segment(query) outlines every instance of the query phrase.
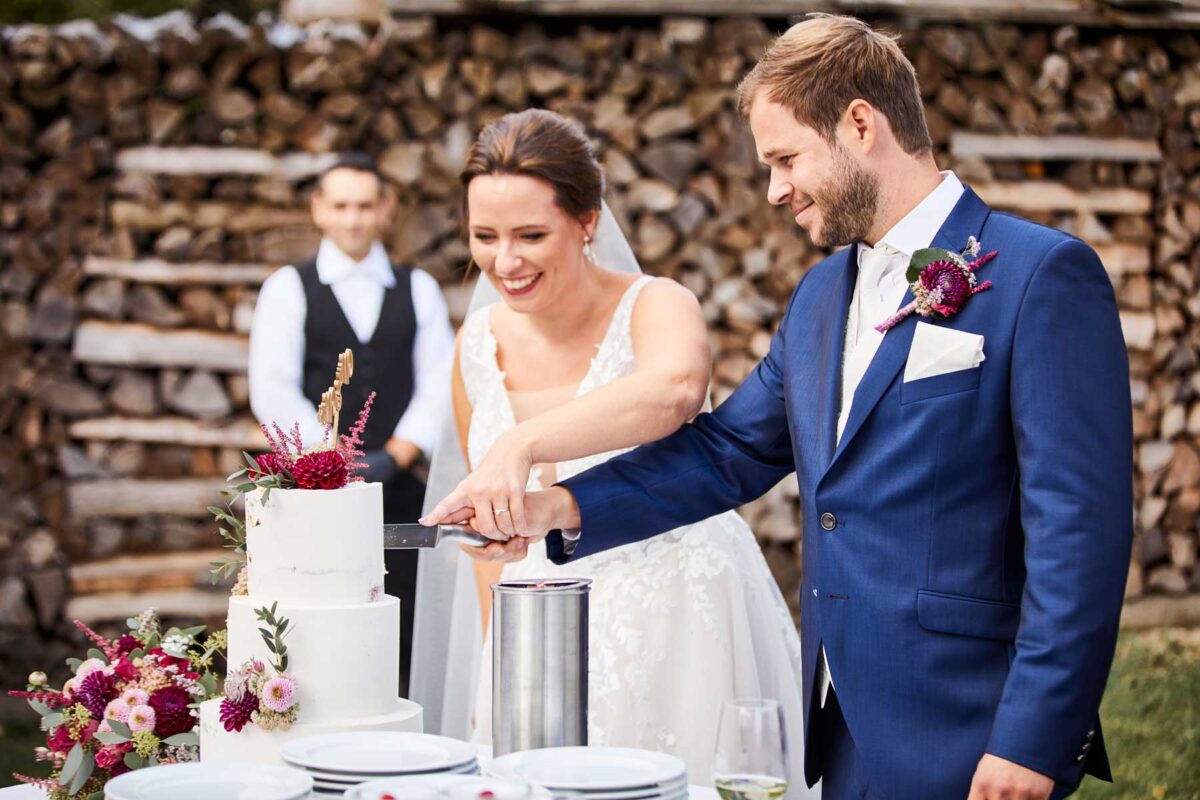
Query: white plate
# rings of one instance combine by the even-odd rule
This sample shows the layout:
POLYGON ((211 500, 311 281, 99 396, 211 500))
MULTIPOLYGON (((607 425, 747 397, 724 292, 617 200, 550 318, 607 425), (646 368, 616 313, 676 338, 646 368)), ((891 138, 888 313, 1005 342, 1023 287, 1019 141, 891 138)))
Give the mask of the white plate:
POLYGON ((643 788, 653 790, 682 781, 686 785, 686 767, 680 759, 662 753, 626 748, 598 747, 561 747, 511 753, 494 759, 488 766, 489 774, 523 780, 549 788, 556 793, 560 790, 573 790, 610 795, 617 791, 643 788))
POLYGON ((404 773, 393 775, 361 774, 333 772, 311 769, 303 770, 316 780, 328 783, 345 783, 354 785, 386 777, 398 777, 451 774, 458 774, 473 775, 478 774, 479 766, 477 762, 472 762, 460 767, 428 773, 404 773))
MULTIPOLYGON (((506 796, 504 789, 529 786, 525 782, 506 779, 474 776, 430 775, 384 779, 362 784, 346 792, 346 800, 379 800, 387 794, 407 800, 417 789, 435 791, 461 786, 480 792, 491 791, 498 800, 505 800, 506 796)), ((529 800, 552 800, 553 796, 549 791, 541 787, 534 786, 529 800)))
POLYGON ((313 779, 300 770, 284 766, 231 762, 191 762, 179 764, 165 765, 128 772, 108 782, 105 788, 105 797, 109 800, 210 800, 217 798, 228 800, 296 800, 307 797, 313 786, 313 779))
POLYGON ((285 743, 280 752, 281 758, 290 765, 329 773, 340 773, 355 776, 393 776, 412 773, 444 771, 465 766, 476 761, 476 749, 467 743, 446 737, 408 732, 348 732, 298 738, 285 743))

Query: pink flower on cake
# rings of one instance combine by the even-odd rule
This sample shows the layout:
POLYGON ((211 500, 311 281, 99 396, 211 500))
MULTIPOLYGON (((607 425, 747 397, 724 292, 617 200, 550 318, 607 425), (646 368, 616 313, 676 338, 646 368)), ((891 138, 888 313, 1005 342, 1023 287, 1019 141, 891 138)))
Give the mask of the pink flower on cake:
POLYGON ((129 713, 127 724, 132 732, 136 732, 142 730, 148 730, 153 731, 156 719, 156 714, 154 709, 148 705, 139 705, 133 707, 129 713))
POLYGON ((285 712, 291 708, 295 702, 295 683, 291 678, 285 675, 280 675, 266 682, 262 690, 261 703, 268 710, 279 713, 285 712))
POLYGON ((227 696, 221 701, 219 717, 226 731, 233 732, 239 732, 250 722, 259 705, 259 698, 249 691, 245 691, 237 700, 227 696))

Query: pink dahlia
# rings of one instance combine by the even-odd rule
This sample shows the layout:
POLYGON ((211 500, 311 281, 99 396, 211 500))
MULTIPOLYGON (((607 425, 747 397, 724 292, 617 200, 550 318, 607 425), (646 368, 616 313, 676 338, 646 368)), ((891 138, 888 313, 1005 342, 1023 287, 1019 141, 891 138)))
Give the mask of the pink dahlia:
POLYGON ((131 708, 138 705, 144 705, 148 704, 150 694, 144 690, 136 687, 132 687, 126 689, 120 696, 119 700, 127 706, 131 708))
POLYGON ((346 485, 349 475, 349 470, 345 459, 342 454, 335 450, 318 450, 302 455, 296 460, 292 470, 298 488, 307 489, 321 489, 328 490, 341 488, 346 485))
POLYGON ((122 722, 126 722, 132 705, 127 703, 120 697, 109 702, 104 711, 104 720, 116 719, 122 722))
POLYGON ((172 685, 157 690, 150 696, 148 705, 155 710, 156 717, 155 732, 161 739, 192 730, 194 721, 190 707, 191 698, 187 691, 178 686, 172 685))
POLYGON ((262 690, 261 704, 268 710, 279 713, 287 712, 294 704, 296 687, 294 681, 289 677, 281 675, 267 681, 262 690))
POLYGON ((259 708, 259 698, 250 691, 245 691, 238 700, 234 700, 229 697, 223 699, 220 706, 220 719, 226 730, 232 732, 236 731, 240 732, 244 726, 250 723, 253 715, 259 708))
POLYGON ((148 705, 138 705, 130 709, 127 724, 132 732, 136 732, 142 730, 148 730, 153 731, 156 720, 156 714, 154 708, 148 705))

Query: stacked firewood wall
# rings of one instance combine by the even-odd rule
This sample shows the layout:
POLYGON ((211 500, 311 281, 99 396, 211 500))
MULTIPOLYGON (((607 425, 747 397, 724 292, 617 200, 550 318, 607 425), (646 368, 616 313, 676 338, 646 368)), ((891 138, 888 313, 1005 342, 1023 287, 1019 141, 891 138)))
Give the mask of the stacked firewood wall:
MULTIPOLYGON (((218 616, 224 592, 206 592, 208 563, 218 542, 205 516, 227 473, 260 441, 247 407, 246 337, 258 286, 274 267, 311 252, 317 240, 307 218, 307 192, 331 152, 355 148, 375 154, 399 198, 400 214, 386 238, 391 253, 438 276, 459 315, 466 295, 457 170, 479 126, 507 111, 539 104, 579 118, 593 134, 607 169, 610 201, 648 272, 678 279, 700 297, 712 333, 715 402, 722 400, 763 355, 788 296, 806 269, 822 257, 782 211, 769 207, 749 131, 733 110, 733 88, 782 22, 658 18, 637 26, 578 21, 478 24, 405 17, 378 29, 329 24, 301 29, 270 21, 250 27, 223 16, 201 23, 177 14, 166 18, 7 29, 0 42, 0 516, 0 674, 10 684, 60 645, 68 616, 113 622, 148 604, 178 616, 218 616)), ((1200 302, 1196 290, 1200 265, 1200 39, 1195 32, 1127 32, 1028 25, 909 24, 900 30, 920 74, 938 154, 991 203, 1072 231, 1098 248, 1115 284, 1133 368, 1137 531, 1129 595, 1200 591, 1196 520, 1200 505, 1200 302)), ((795 596, 801 547, 794 484, 788 480, 745 511, 787 596, 795 596)))

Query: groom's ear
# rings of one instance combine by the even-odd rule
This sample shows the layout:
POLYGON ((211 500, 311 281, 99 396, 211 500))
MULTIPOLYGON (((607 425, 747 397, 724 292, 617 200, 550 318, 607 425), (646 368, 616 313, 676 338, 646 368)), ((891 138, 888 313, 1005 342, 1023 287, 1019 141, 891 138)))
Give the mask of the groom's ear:
POLYGON ((848 105, 843 117, 843 133, 847 138, 849 143, 855 146, 863 152, 868 153, 874 148, 887 125, 885 118, 866 100, 857 98, 848 105))

